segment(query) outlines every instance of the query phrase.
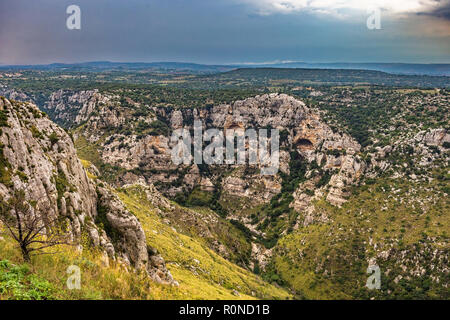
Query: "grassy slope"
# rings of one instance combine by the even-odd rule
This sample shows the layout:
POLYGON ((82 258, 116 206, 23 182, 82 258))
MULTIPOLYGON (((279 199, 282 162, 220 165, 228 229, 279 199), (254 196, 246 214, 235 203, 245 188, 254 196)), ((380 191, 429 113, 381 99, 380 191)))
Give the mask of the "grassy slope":
POLYGON ((98 252, 87 250, 81 253, 71 247, 59 248, 58 254, 35 256, 32 265, 23 264, 18 249, 11 240, 6 239, 0 242, 1 259, 0 264, 0 299, 162 299, 166 296, 177 297, 175 288, 158 285, 150 282, 146 276, 129 271, 119 265, 112 263, 108 266, 103 263, 102 257, 98 252), (66 272, 69 265, 75 265, 81 268, 81 290, 67 290, 66 281, 69 276, 66 272))
POLYGON ((139 188, 132 188, 119 193, 120 197, 130 211, 136 215, 143 226, 146 233, 148 244, 158 249, 164 257, 173 276, 180 284, 180 293, 184 298, 195 299, 232 299, 237 297, 232 294, 233 289, 241 293, 241 298, 252 298, 252 291, 257 298, 268 298, 281 299, 288 298, 289 294, 285 290, 277 288, 262 281, 259 277, 248 271, 241 268, 226 260, 208 248, 206 243, 200 239, 195 239, 179 233, 169 225, 163 223, 160 218, 152 209, 152 205, 146 201, 145 195, 139 192, 139 188))
POLYGON ((107 266, 101 254, 93 248, 86 249, 81 252, 72 247, 60 247, 57 254, 35 256, 32 265, 22 264, 20 253, 12 240, 6 237, 0 241, 0 299, 255 299, 262 298, 285 299, 291 297, 286 291, 264 282, 257 276, 227 261, 212 251, 199 239, 195 239, 179 233, 161 221, 150 205, 141 196, 137 188, 119 193, 119 195, 126 205, 140 220, 145 230, 149 245, 158 249, 166 260, 168 267, 176 280, 180 283, 179 287, 159 285, 149 280, 146 275, 129 270, 111 260, 107 266), (65 287, 68 276, 66 271, 69 265, 77 265, 81 268, 82 283, 81 290, 69 290, 65 287), (233 290, 239 291, 239 296, 233 295, 233 290))
MULTIPOLYGON (((319 212, 325 212, 334 221, 324 224, 317 224, 299 228, 296 232, 281 239, 277 246, 273 263, 281 278, 299 292, 301 296, 311 299, 388 298, 449 298, 446 289, 432 281, 430 277, 435 271, 431 265, 438 262, 430 260, 436 248, 448 253, 449 214, 450 210, 449 201, 441 193, 439 184, 436 180, 429 184, 417 183, 393 179, 385 179, 371 185, 358 188, 359 192, 351 197, 347 203, 341 208, 334 207, 324 201, 317 202, 316 207, 319 212), (366 272, 368 261, 379 253, 390 249, 405 254, 387 260, 377 259, 382 272, 382 291, 370 292, 364 288, 368 276, 366 272), (422 266, 425 270, 422 276, 408 278, 408 272, 422 266), (393 280, 400 274, 405 278, 397 283, 393 280), (399 269, 399 264, 404 265, 406 270, 399 269)), ((449 274, 439 273, 441 283, 449 283, 449 274)))

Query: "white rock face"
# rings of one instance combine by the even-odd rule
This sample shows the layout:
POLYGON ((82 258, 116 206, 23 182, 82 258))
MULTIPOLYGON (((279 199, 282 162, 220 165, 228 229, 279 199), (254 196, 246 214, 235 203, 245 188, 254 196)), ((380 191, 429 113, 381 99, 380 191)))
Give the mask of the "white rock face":
POLYGON ((49 99, 44 108, 52 114, 53 119, 59 123, 74 123, 79 124, 87 120, 89 117, 99 105, 105 105, 109 103, 112 97, 100 94, 97 90, 91 90, 75 92, 64 90, 58 90, 50 95, 49 99))
POLYGON ((264 248, 261 244, 256 243, 252 243, 252 251, 251 253, 253 260, 257 261, 259 266, 264 271, 267 265, 270 261, 272 256, 272 249, 268 249, 264 248))
POLYGON ((5 172, 0 181, 0 199, 7 200, 15 190, 23 190, 28 200, 36 204, 33 210, 40 216, 45 216, 51 219, 58 217, 67 217, 70 222, 69 234, 74 242, 81 240, 82 230, 86 230, 94 245, 99 246, 113 259, 117 258, 138 268, 146 268, 151 275, 158 272, 162 282, 170 284, 173 280, 163 265, 148 264, 149 258, 144 231, 136 217, 126 210, 121 201, 106 188, 98 187, 90 180, 77 156, 72 140, 66 132, 50 120, 35 106, 29 103, 12 102, 0 97, 0 111, 7 115, 7 123, 0 128, 0 155, 4 160, 0 172, 5 172), (108 226, 101 228, 96 225, 97 220, 108 226))
POLYGON ((434 129, 428 132, 424 131, 423 131, 417 134, 415 138, 418 141, 420 141, 428 145, 437 146, 442 146, 445 142, 450 143, 450 134, 444 129, 434 129))
POLYGON ((136 217, 128 212, 118 197, 110 193, 106 188, 98 187, 99 202, 100 206, 106 209, 104 215, 104 221, 109 224, 117 235, 116 236, 117 238, 113 240, 116 247, 119 248, 123 256, 122 258, 127 260, 138 268, 146 267, 148 260, 146 241, 144 232, 136 217))
POLYGON ((337 166, 339 168, 339 172, 332 176, 329 184, 330 188, 327 198, 328 201, 333 204, 339 206, 346 202, 345 197, 349 195, 349 191, 345 191, 345 187, 351 185, 357 181, 360 177, 364 171, 365 165, 354 157, 350 155, 345 155, 342 160, 337 166))
POLYGON ((43 115, 35 106, 25 103, 11 103, 5 99, 0 102, 1 108, 8 112, 8 127, 2 127, 2 134, 0 138, 0 142, 3 146, 3 154, 10 166, 10 185, 0 184, 0 195, 6 200, 13 189, 24 190, 29 199, 37 201, 36 210, 44 212, 50 217, 54 218, 60 215, 69 216, 73 220, 72 231, 74 238, 79 238, 81 234, 81 227, 87 217, 96 218, 96 196, 95 187, 88 178, 77 156, 71 139, 66 132, 43 115))
MULTIPOLYGON (((129 115, 129 111, 120 107, 116 98, 102 95, 95 91, 79 93, 73 97, 67 98, 64 91, 59 99, 77 101, 82 107, 78 110, 77 121, 86 118, 87 122, 81 133, 90 142, 99 143, 99 154, 103 162, 126 169, 125 173, 118 178, 117 185, 139 183, 156 184, 165 195, 173 197, 186 189, 191 190, 198 187, 205 191, 214 192, 215 188, 221 187, 223 197, 231 204, 236 204, 236 210, 269 202, 281 189, 282 180, 280 174, 270 177, 260 176, 259 165, 243 170, 240 166, 232 165, 228 168, 217 168, 230 171, 221 181, 217 181, 217 176, 204 174, 196 165, 186 166, 173 165, 170 152, 173 146, 167 136, 144 134, 139 136, 133 131, 130 122, 137 120, 129 115), (112 133, 105 142, 99 139, 113 128, 125 128, 130 127, 130 133, 112 133), (96 105, 95 111, 89 106, 96 105), (89 117, 83 116, 90 113, 89 117)), ((194 120, 201 120, 205 129, 216 128, 220 130, 260 128, 276 128, 284 133, 280 155, 280 165, 279 172, 290 174, 289 164, 291 160, 290 151, 294 150, 309 164, 316 162, 325 170, 332 172, 331 178, 326 187, 317 192, 334 205, 343 205, 348 195, 346 186, 356 182, 367 166, 356 156, 362 147, 348 135, 335 132, 321 120, 320 116, 301 101, 285 94, 265 94, 229 104, 200 109, 192 108, 147 108, 149 112, 147 117, 138 118, 141 122, 150 123, 158 119, 163 119, 172 131, 181 127, 192 131, 194 120)), ((308 207, 313 197, 305 193, 306 189, 300 186, 294 195, 293 208, 299 212, 304 211, 310 221, 314 215, 308 207)), ((139 104, 140 109, 146 107, 139 104)), ((317 189, 312 185, 311 190, 317 189)))

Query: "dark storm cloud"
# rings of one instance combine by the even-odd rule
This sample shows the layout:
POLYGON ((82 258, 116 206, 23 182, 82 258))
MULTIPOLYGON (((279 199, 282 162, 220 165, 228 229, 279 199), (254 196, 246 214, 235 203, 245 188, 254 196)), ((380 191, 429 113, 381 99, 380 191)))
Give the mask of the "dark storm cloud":
POLYGON ((418 12, 417 14, 420 15, 433 16, 431 17, 441 18, 450 21, 450 1, 448 0, 436 0, 437 6, 437 7, 429 11, 418 12))
MULTIPOLYGON (((266 16, 254 15, 254 7, 231 0, 0 0, 0 64, 30 64, 108 60, 113 61, 184 61, 204 63, 260 62, 280 60, 310 61, 389 62, 449 62, 449 38, 428 37, 418 33, 407 34, 399 29, 398 22, 383 18, 383 29, 375 31, 367 30, 365 11, 353 19, 335 19, 329 16, 313 16, 303 12, 297 12, 290 15, 274 14, 266 16), (66 7, 72 4, 80 5, 82 15, 81 30, 67 30, 66 25, 66 7)), ((447 6, 440 5, 440 15, 444 15, 450 1, 446 1, 447 6)), ((414 18, 410 24, 417 24, 414 18)))

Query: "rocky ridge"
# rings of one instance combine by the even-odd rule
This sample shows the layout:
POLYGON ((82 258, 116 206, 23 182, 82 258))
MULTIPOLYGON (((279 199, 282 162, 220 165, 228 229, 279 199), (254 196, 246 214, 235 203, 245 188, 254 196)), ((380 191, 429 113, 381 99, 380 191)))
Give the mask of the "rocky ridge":
MULTIPOLYGON (((209 128, 229 129, 242 128, 276 128, 287 133, 287 139, 281 152, 280 170, 288 174, 290 157, 287 149, 295 149, 310 163, 314 161, 325 164, 325 168, 343 172, 330 180, 332 187, 328 196, 329 201, 339 204, 345 201, 341 192, 343 181, 342 175, 350 176, 350 180, 356 180, 365 167, 356 163, 355 156, 360 149, 359 145, 347 135, 335 133, 325 124, 320 121, 320 117, 307 107, 304 103, 284 94, 272 94, 251 98, 228 105, 220 105, 207 109, 152 109, 147 117, 131 119, 129 114, 119 108, 112 108, 111 104, 100 107, 92 114, 80 133, 93 144, 97 145, 101 159, 106 163, 126 169, 126 173, 120 177, 122 184, 133 183, 144 177, 147 183, 166 184, 162 191, 167 195, 174 196, 185 188, 192 190, 196 185, 205 190, 211 190, 217 183, 214 176, 204 175, 195 165, 181 170, 171 162, 170 151, 173 146, 170 142, 168 136, 153 134, 135 134, 135 122, 153 123, 157 118, 165 120, 171 130, 181 128, 192 129, 193 120, 202 120, 205 130, 209 128), (345 156, 331 156, 325 154, 333 150, 345 152, 345 156), (118 133, 125 123, 129 124, 130 133, 118 133), (107 139, 101 138, 110 133, 107 139), (140 175, 135 173, 141 171, 140 175)), ((233 196, 255 200, 255 203, 265 203, 281 190, 280 180, 276 177, 242 176, 238 171, 222 180, 221 189, 233 196), (263 185, 259 189, 251 188, 252 185, 263 185)), ((87 110, 97 98, 93 98, 79 110, 87 110)), ((232 166, 226 170, 234 170, 239 166, 232 166)))

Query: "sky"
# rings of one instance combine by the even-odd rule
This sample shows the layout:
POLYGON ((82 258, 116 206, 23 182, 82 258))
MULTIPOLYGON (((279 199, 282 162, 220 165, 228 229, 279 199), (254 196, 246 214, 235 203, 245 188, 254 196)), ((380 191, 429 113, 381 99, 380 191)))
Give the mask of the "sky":
POLYGON ((169 61, 190 62, 210 64, 265 63, 288 61, 321 62, 393 62, 416 63, 450 63, 450 0, 69 0, 0 0, 0 64, 43 64, 59 62, 67 63, 93 61, 140 62, 169 61), (81 11, 81 30, 69 30, 65 24, 69 15, 65 12, 69 5, 78 5, 81 11), (366 22, 372 15, 372 8, 380 11, 380 29, 369 29, 366 22))

